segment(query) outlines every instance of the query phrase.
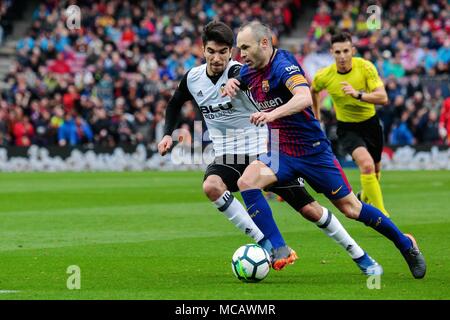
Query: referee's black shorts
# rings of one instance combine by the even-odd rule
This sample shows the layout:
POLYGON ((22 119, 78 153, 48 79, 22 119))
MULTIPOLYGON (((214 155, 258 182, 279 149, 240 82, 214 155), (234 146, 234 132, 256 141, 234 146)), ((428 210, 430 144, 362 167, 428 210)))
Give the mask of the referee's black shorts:
POLYGON ((357 147, 365 147, 372 157, 375 163, 380 162, 383 148, 383 130, 377 115, 375 115, 367 120, 356 123, 338 121, 337 126, 337 133, 339 141, 343 147, 344 150, 351 155, 357 147))
MULTIPOLYGON (((239 155, 224 155, 216 158, 207 168, 204 177, 204 181, 211 175, 216 175, 220 177, 230 192, 235 192, 239 191, 237 184, 238 179, 240 178, 248 165, 252 162, 257 159, 257 156, 239 155)), ((306 205, 315 201, 313 197, 305 190, 303 179, 299 178, 285 184, 276 184, 268 188, 266 191, 273 192, 278 195, 292 207, 297 211, 306 205)))

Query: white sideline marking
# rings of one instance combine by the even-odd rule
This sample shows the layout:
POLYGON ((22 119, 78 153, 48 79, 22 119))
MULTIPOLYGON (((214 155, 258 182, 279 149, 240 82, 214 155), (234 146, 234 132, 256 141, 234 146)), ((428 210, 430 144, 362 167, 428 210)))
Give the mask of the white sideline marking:
POLYGON ((15 293, 21 292, 18 290, 0 290, 0 294, 4 294, 15 293))

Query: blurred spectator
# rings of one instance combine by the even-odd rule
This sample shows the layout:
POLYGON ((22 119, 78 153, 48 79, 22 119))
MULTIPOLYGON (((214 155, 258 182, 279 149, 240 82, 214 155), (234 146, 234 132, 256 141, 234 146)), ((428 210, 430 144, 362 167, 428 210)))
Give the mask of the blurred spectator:
POLYGON ((54 73, 59 74, 67 74, 71 72, 71 69, 69 65, 66 61, 63 53, 58 53, 57 58, 56 60, 50 62, 48 68, 48 70, 54 73))
POLYGON ((56 143, 56 135, 51 129, 50 120, 51 122, 51 115, 48 110, 44 109, 33 122, 33 124, 36 129, 36 134, 34 138, 33 143, 39 146, 44 146, 56 143))
POLYGON ((450 97, 447 97, 443 103, 440 115, 439 122, 439 130, 440 136, 450 147, 450 97))
POLYGON ((9 133, 8 118, 6 110, 1 107, 1 104, 0 106, 0 146, 5 146, 9 145, 10 141, 9 133))
POLYGON ((424 120, 425 122, 423 129, 424 133, 423 134, 423 143, 428 144, 436 144, 440 143, 439 126, 438 119, 438 115, 436 111, 432 110, 427 113, 427 115, 424 120))
POLYGON ((21 114, 17 116, 16 121, 13 125, 12 130, 13 135, 14 137, 15 145, 18 146, 30 146, 32 141, 35 134, 35 133, 34 129, 30 122, 28 117, 21 114))
POLYGON ((65 117, 64 122, 58 129, 58 145, 63 146, 69 145, 70 146, 75 146, 85 144, 92 142, 93 138, 93 134, 91 129, 87 122, 79 116, 74 117, 71 113, 67 113, 65 117))
POLYGON ((395 125, 390 136, 389 143, 396 146, 412 145, 415 144, 414 136, 408 126, 407 121, 409 115, 406 111, 402 115, 401 120, 397 123, 395 125))
POLYGON ((136 141, 139 145, 140 144, 147 146, 151 143, 151 137, 152 139, 151 130, 152 130, 151 125, 151 119, 146 115, 150 113, 148 113, 144 110, 141 110, 135 113, 135 121, 136 141))

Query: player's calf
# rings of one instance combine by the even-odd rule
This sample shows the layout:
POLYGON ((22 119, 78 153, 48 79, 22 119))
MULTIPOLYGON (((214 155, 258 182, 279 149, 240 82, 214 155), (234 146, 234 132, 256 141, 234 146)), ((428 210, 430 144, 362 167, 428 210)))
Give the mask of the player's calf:
POLYGON ((319 203, 316 201, 313 202, 308 204, 304 206, 300 209, 300 214, 306 219, 311 222, 316 222, 320 220, 323 215, 323 210, 319 203))

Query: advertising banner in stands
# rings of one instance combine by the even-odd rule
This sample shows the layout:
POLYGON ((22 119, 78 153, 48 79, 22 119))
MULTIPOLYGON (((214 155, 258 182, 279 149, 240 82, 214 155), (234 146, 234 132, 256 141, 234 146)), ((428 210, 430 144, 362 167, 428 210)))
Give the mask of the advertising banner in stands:
MULTIPOLYGON (((190 154, 187 149, 184 156, 180 158, 180 154, 177 154, 177 161, 172 161, 173 154, 162 158, 158 153, 141 146, 126 146, 118 148, 78 148, 62 147, 44 148, 36 146, 26 147, 14 147, 0 148, 0 172, 19 172, 42 171, 52 172, 59 171, 132 171, 155 170, 175 171, 184 170, 204 170, 209 163, 205 161, 194 161, 198 159, 214 158, 195 154, 190 154)), ((434 146, 421 146, 415 147, 406 146, 402 147, 384 147, 382 159, 383 169, 390 170, 450 170, 450 148, 444 146, 440 147, 434 146)), ((350 157, 338 159, 344 167, 355 167, 350 157)))

